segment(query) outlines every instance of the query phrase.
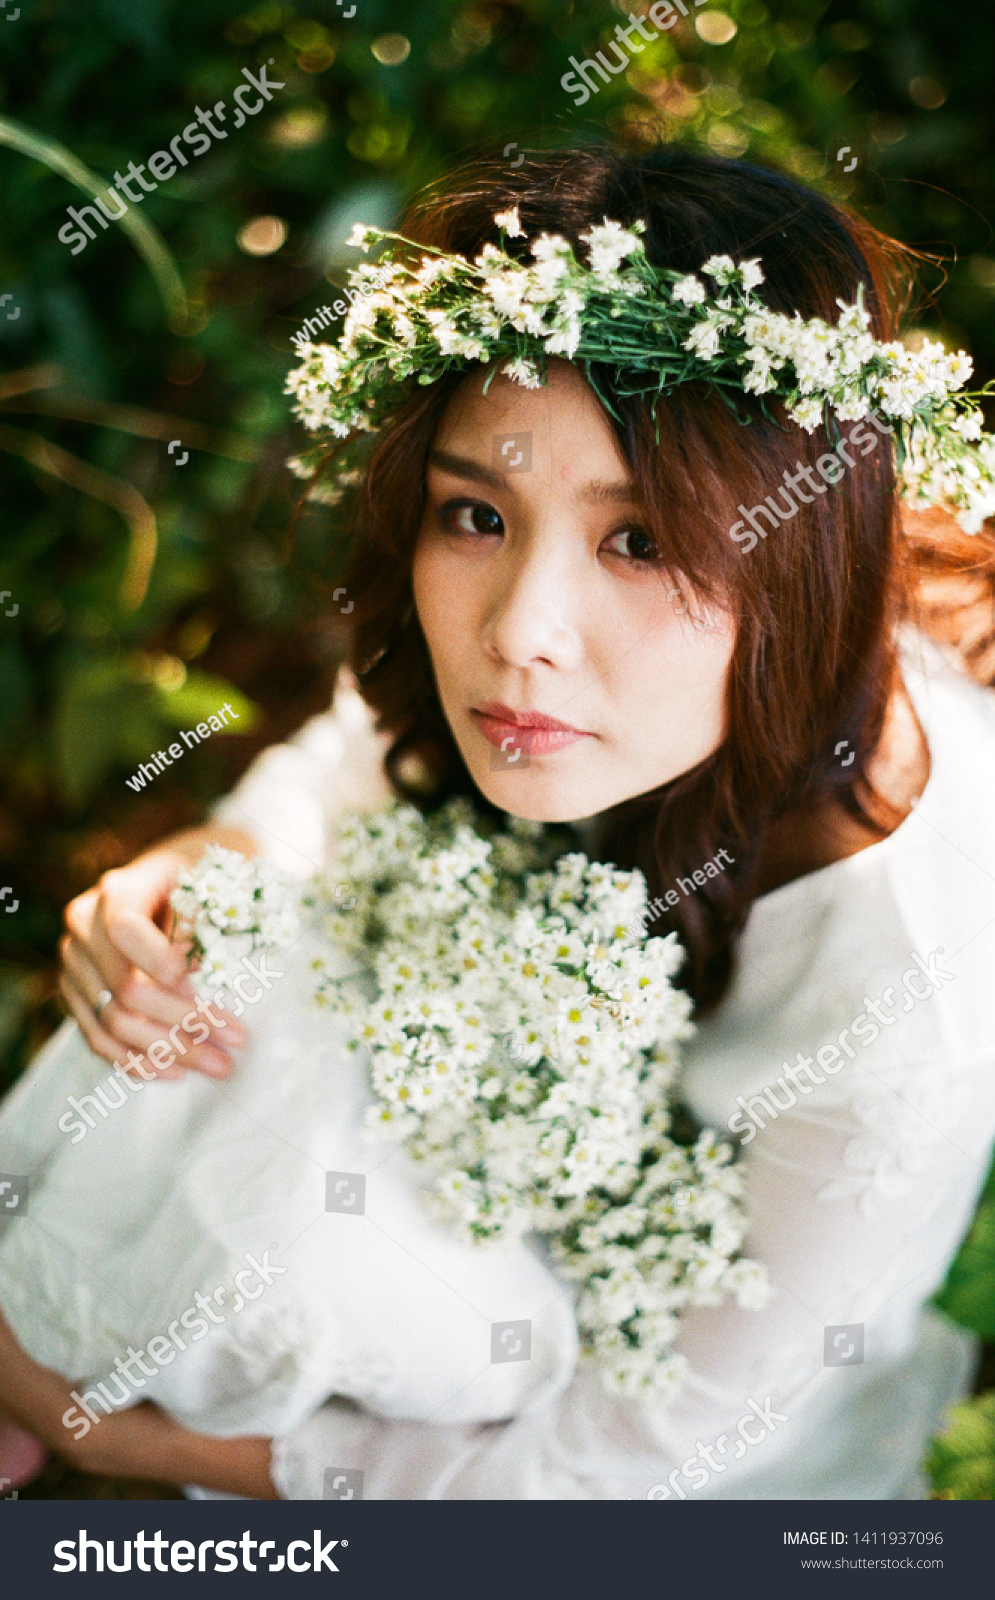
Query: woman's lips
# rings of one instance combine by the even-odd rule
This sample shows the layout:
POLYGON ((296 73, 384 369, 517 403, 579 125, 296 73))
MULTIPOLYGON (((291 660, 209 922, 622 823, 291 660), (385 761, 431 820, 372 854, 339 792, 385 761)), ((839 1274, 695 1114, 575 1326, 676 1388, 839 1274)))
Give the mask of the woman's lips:
POLYGON ((500 703, 490 702, 480 707, 472 708, 471 714, 484 736, 494 746, 503 752, 520 751, 531 757, 552 753, 593 735, 585 731, 572 727, 542 713, 531 711, 517 712, 500 703))

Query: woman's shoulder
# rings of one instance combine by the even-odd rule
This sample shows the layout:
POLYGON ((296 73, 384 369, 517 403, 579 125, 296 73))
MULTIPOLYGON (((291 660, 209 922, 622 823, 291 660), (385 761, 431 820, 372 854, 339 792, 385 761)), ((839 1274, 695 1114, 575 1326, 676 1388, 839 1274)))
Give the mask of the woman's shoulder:
POLYGON ((903 639, 902 658, 903 674, 915 713, 924 731, 929 753, 929 776, 912 809, 912 816, 896 833, 896 854, 917 853, 928 847, 927 829, 975 859, 976 869, 989 877, 989 890, 995 890, 995 689, 985 687, 969 676, 953 652, 918 634, 910 634, 903 639))
POLYGON ((341 668, 338 676, 332 701, 328 711, 308 720, 290 742, 314 764, 325 782, 339 793, 347 805, 367 810, 386 803, 390 793, 384 770, 384 762, 392 737, 376 730, 373 713, 362 697, 357 680, 347 668, 341 668))
POLYGON ((384 766, 391 735, 378 732, 353 675, 343 670, 339 675, 330 709, 309 719, 288 741, 268 747, 256 760, 232 792, 214 808, 214 818, 254 831, 267 858, 290 874, 305 876, 324 865, 338 819, 346 812, 375 810, 387 804, 391 793, 384 766))
MULTIPOLYGON (((948 712, 955 708, 958 722, 990 734, 995 733, 995 686, 986 685, 973 676, 962 656, 951 646, 943 644, 914 628, 907 628, 899 634, 900 659, 904 678, 919 716, 929 723, 940 710, 948 712)), ((991 759, 995 759, 994 747, 989 753, 991 759)))
POLYGON ((885 838, 781 886, 755 902, 740 945, 740 991, 748 1006, 769 1007, 772 994, 780 994, 784 1004, 823 1006, 832 993, 844 1011, 863 995, 903 994, 905 982, 913 994, 922 971, 937 997, 928 1008, 907 999, 907 1028, 889 1028, 888 1040, 896 1052, 967 1061, 994 1054, 991 975, 995 950, 995 695, 967 677, 949 654, 916 634, 903 642, 902 673, 929 750, 928 777, 897 828, 885 838))

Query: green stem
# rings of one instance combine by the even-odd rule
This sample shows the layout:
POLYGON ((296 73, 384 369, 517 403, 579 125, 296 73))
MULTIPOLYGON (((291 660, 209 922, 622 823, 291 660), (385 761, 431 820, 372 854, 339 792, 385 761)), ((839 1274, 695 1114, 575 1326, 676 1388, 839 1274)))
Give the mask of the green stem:
MULTIPOLYGON (((118 222, 150 269, 176 331, 181 331, 188 321, 188 305, 182 280, 162 237, 155 228, 134 210, 128 208, 118 222)), ((81 162, 66 147, 47 136, 0 116, 0 143, 41 162, 91 196, 98 198, 107 194, 109 186, 81 162)))

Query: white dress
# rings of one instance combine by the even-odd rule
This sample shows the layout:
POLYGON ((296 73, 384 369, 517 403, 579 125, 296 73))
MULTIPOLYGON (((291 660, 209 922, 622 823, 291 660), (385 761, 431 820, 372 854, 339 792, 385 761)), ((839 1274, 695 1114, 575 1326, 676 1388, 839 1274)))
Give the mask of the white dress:
MULTIPOLYGON (((687 1047, 684 1094, 701 1122, 749 1135, 742 1152, 752 1254, 766 1263, 775 1291, 763 1312, 724 1306, 688 1316, 680 1342, 693 1374, 675 1403, 647 1408, 613 1399, 578 1355, 571 1293, 532 1246, 469 1248, 428 1217, 405 1152, 365 1143, 357 1130, 367 1091, 362 1058, 344 1051, 336 1023, 311 1007, 306 940, 280 959, 280 977, 244 1018, 253 1035, 231 1080, 218 1085, 197 1074, 131 1091, 111 1110, 80 1097, 116 1080, 66 1023, 0 1110, 0 1173, 30 1177, 28 1202, 0 1228, 0 1305, 27 1351, 70 1378, 100 1425, 100 1381, 113 1400, 155 1399, 186 1425, 217 1434, 272 1433, 275 1482, 287 1498, 704 1498, 883 1499, 921 1496, 920 1459, 943 1406, 970 1386, 974 1343, 927 1307, 973 1214, 995 1136, 995 819, 995 695, 970 684, 938 650, 913 636, 905 643, 905 674, 929 742, 933 769, 919 805, 889 839, 757 900, 739 945, 736 981, 687 1047)), ((260 759, 218 813, 258 834, 269 856, 303 875, 324 859, 331 823, 344 806, 383 797, 382 748, 354 691, 340 689, 333 711, 260 759)))

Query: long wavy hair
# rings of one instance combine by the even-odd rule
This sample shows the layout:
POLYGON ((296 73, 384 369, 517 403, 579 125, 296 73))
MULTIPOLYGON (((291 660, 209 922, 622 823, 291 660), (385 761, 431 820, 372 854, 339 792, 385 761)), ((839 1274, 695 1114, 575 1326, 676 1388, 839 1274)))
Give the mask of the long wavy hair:
MULTIPOLYGON (((669 783, 619 805, 601 819, 598 855, 644 871, 653 900, 725 848, 734 865, 655 919, 652 932, 676 930, 688 955, 681 979, 703 1012, 718 1003, 731 978, 736 940, 760 887, 760 872, 775 826, 833 801, 883 838, 900 818, 874 790, 867 775, 897 683, 896 624, 910 617, 953 642, 966 637, 980 653, 987 642, 979 617, 995 566, 990 535, 969 538, 944 516, 925 517, 912 532, 898 514, 891 449, 885 442, 859 456, 832 493, 817 496, 747 554, 728 535, 741 510, 763 503, 787 473, 830 453, 834 442, 821 427, 812 434, 744 397, 752 422, 745 427, 708 387, 689 383, 659 402, 655 418, 642 404, 618 399, 608 370, 596 374, 621 419, 612 422, 666 570, 705 602, 717 598, 734 612, 738 628, 727 683, 727 734, 713 754, 669 783), (845 767, 837 753, 844 740, 855 758, 845 767)), ((913 292, 911 252, 786 176, 745 163, 664 145, 644 157, 608 148, 540 152, 515 171, 495 160, 466 167, 414 203, 401 225, 410 238, 473 258, 496 235, 493 213, 518 204, 526 235, 551 230, 572 239, 603 218, 645 222, 647 255, 654 264, 692 273, 712 254, 762 257, 765 301, 773 310, 836 321, 838 297, 851 303, 861 282, 876 339, 892 339, 913 292)), ((396 792, 427 809, 458 792, 480 800, 443 716, 412 598, 411 565, 422 514, 425 461, 439 420, 461 377, 453 375, 419 392, 383 431, 355 507, 355 552, 345 581, 355 604, 349 659, 380 728, 394 734, 386 769, 396 792)))

